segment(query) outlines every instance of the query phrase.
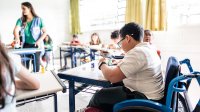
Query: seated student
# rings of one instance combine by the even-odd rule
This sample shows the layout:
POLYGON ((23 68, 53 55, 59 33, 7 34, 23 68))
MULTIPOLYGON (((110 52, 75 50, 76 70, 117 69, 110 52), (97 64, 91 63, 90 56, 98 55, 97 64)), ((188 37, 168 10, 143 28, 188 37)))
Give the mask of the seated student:
MULTIPOLYGON (((101 40, 98 33, 93 33, 91 36, 89 44, 92 46, 93 45, 97 45, 101 47, 102 47, 101 44, 101 40)), ((92 55, 91 59, 92 58, 91 60, 95 60, 95 52, 97 52, 97 50, 91 50, 92 52, 91 51, 92 55)))
POLYGON ((50 62, 51 55, 53 47, 53 43, 51 37, 48 35, 47 34, 43 41, 44 42, 44 46, 45 50, 43 57, 42 55, 42 60, 46 62, 46 67, 45 67, 47 70, 48 66, 48 65, 50 62))
POLYGON ((121 56, 122 55, 123 57, 124 53, 121 49, 117 44, 120 40, 120 34, 119 30, 113 30, 115 31, 111 32, 110 38, 111 40, 111 44, 110 44, 106 47, 109 49, 111 49, 115 52, 109 53, 105 51, 101 51, 101 56, 112 58, 113 59, 109 59, 108 61, 108 65, 116 65, 121 61, 121 57, 120 59, 117 59, 113 58, 117 55, 117 56, 121 56), (112 57, 113 55, 114 57, 112 57))
POLYGON ((0 58, 1 56, 0 63, 0 86, 1 84, 0 89, 0 112, 16 112, 16 103, 15 94, 16 88, 19 89, 27 89, 31 90, 32 89, 34 90, 39 88, 40 86, 39 81, 35 79, 25 67, 21 65, 20 55, 19 57, 14 56, 11 54, 7 54, 7 52, 4 47, 3 48, 1 41, 0 43, 0 58), (15 79, 16 76, 19 79, 15 79))
MULTIPOLYGON (((69 45, 74 46, 82 45, 79 39, 78 40, 78 36, 74 34, 72 39, 69 45)), ((68 69, 71 68, 67 66, 67 56, 68 58, 71 54, 68 52, 64 54, 64 67, 61 69, 68 69)), ((83 52, 84 52, 84 50, 79 48, 75 50, 80 53, 83 52)))
POLYGON ((152 47, 155 49, 159 57, 161 58, 160 50, 157 49, 155 45, 152 44, 152 32, 150 30, 146 29, 145 31, 144 29, 144 35, 143 42, 148 42, 151 46, 152 47))
POLYGON ((93 33, 91 36, 89 44, 92 45, 100 45, 101 44, 101 40, 98 34, 97 33, 93 33))
MULTIPOLYGON (((77 35, 73 35, 73 38, 71 42, 70 43, 71 46, 82 46, 83 45, 78 38, 78 36, 77 35)), ((85 52, 85 50, 81 48, 76 48, 76 53, 82 54, 81 53, 85 52)))
POLYGON ((71 46, 75 46, 82 45, 80 41, 81 40, 79 40, 77 35, 73 35, 73 38, 70 43, 71 46))
POLYGON ((143 35, 144 31, 142 27, 137 24, 133 22, 127 24, 121 28, 120 33, 121 40, 118 43, 119 47, 123 49, 125 53, 125 55, 121 62, 117 66, 109 67, 105 62, 105 58, 99 59, 99 68, 102 72, 105 78, 113 84, 119 82, 123 81, 123 85, 114 87, 104 88, 94 94, 89 103, 88 108, 92 107, 100 109, 106 112, 112 112, 113 107, 115 104, 128 99, 142 99, 161 100, 164 95, 164 84, 162 74, 161 65, 161 61, 156 53, 148 43, 143 43, 143 35))
POLYGON ((120 40, 119 34, 119 30, 116 30, 112 32, 110 37, 112 41, 112 43, 108 45, 108 48, 111 49, 118 49, 119 48, 117 44, 120 40))

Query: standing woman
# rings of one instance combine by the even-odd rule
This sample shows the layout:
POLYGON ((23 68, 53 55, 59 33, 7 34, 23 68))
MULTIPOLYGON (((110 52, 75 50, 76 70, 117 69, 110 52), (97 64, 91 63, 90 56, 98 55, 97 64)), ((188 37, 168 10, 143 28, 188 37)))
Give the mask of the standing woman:
MULTIPOLYGON (((18 19, 16 25, 14 29, 14 33, 15 41, 18 43, 20 43, 20 36, 22 37, 22 47, 25 48, 36 48, 40 47, 42 50, 42 54, 44 53, 44 49, 43 40, 46 36, 46 30, 44 26, 43 22, 41 18, 37 16, 31 3, 27 2, 23 2, 21 5, 22 13, 22 17, 18 19), (20 31, 20 35, 19 34, 20 31)), ((36 62, 36 70, 33 71, 37 72, 39 71, 40 63, 40 52, 36 53, 36 58, 35 56, 36 62)), ((26 65, 30 66, 28 61, 26 65)))

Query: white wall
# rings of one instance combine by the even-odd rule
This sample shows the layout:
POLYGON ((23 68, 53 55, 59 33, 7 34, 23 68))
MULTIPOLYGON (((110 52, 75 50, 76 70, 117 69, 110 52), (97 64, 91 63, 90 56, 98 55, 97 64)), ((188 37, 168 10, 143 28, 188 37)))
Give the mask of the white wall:
POLYGON ((198 25, 186 25, 178 27, 179 28, 172 29, 166 32, 154 32, 154 43, 160 50, 161 48, 162 61, 163 65, 166 65, 168 57, 171 56, 175 56, 180 60, 184 59, 185 58, 189 58, 194 69, 195 70, 200 70, 200 36, 199 38, 200 32, 200 24, 198 25))
POLYGON ((91 37, 91 36, 94 32, 98 33, 100 38, 103 43, 108 44, 110 43, 108 42, 111 42, 110 38, 111 32, 115 31, 113 30, 94 30, 96 31, 85 32, 82 34, 78 35, 80 40, 82 41, 80 42, 87 43, 90 41, 91 37))
MULTIPOLYGON (((58 0, 60 1, 54 0, 25 0, 28 1, 33 4, 33 6, 38 16, 42 18, 46 27, 48 34, 52 37, 55 44, 56 45, 57 45, 64 41, 69 40, 69 37, 71 37, 69 33, 69 0, 58 0)), ((13 30, 16 23, 17 19, 21 17, 21 3, 25 1, 24 0, 0 0, 0 33, 2 37, 2 41, 5 43, 10 43, 12 40, 14 36, 13 35, 13 30)))

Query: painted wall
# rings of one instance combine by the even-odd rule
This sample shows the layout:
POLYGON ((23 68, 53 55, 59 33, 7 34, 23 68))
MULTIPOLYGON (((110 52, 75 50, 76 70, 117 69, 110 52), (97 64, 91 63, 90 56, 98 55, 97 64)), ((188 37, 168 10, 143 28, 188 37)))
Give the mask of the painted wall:
MULTIPOLYGON (((55 46, 59 44, 64 41, 69 40, 69 37, 71 37, 69 33, 69 0, 61 0, 57 1, 51 0, 52 1, 46 0, 25 0, 31 2, 38 16, 42 18, 46 27, 48 33, 52 38, 54 42, 55 46)), ((17 19, 21 17, 21 12, 22 14, 21 7, 21 3, 25 1, 23 0, 1 0, 0 3, 0 33, 2 37, 2 41, 5 43, 10 43, 14 37, 13 34, 13 30, 16 23, 17 19)))
POLYGON ((198 25, 186 25, 178 27, 173 29, 169 29, 169 31, 165 32, 154 32, 154 44, 158 46, 157 47, 161 49, 162 61, 163 65, 166 65, 168 57, 171 56, 175 56, 180 60, 184 59, 185 58, 189 58, 194 69, 195 70, 199 70, 200 72, 200 58, 199 60, 200 54, 200 37, 199 39, 200 31, 200 24, 198 25))

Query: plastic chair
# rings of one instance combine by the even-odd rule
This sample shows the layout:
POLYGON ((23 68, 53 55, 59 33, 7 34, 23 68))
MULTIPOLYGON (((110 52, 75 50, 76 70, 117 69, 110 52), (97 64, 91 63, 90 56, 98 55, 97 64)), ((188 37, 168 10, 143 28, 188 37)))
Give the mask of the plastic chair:
MULTIPOLYGON (((169 112, 173 110, 175 110, 177 103, 177 93, 175 91, 171 91, 169 87, 170 82, 179 75, 179 64, 178 60, 174 57, 169 57, 166 69, 165 81, 165 85, 164 96, 159 102, 160 103, 153 101, 147 100, 143 100, 135 99, 123 101, 114 105, 114 112, 126 112, 131 111, 154 112, 161 112, 159 111, 165 112, 169 112), (169 99, 167 99, 167 95, 170 94, 171 94, 172 97, 169 99), (168 106, 164 106, 168 103, 169 103, 168 106)), ((178 84, 174 85, 172 86, 178 87, 178 84)))
POLYGON ((32 58, 29 58, 25 56, 22 56, 21 59, 22 64, 26 67, 29 65, 26 65, 26 62, 32 60, 32 58))

